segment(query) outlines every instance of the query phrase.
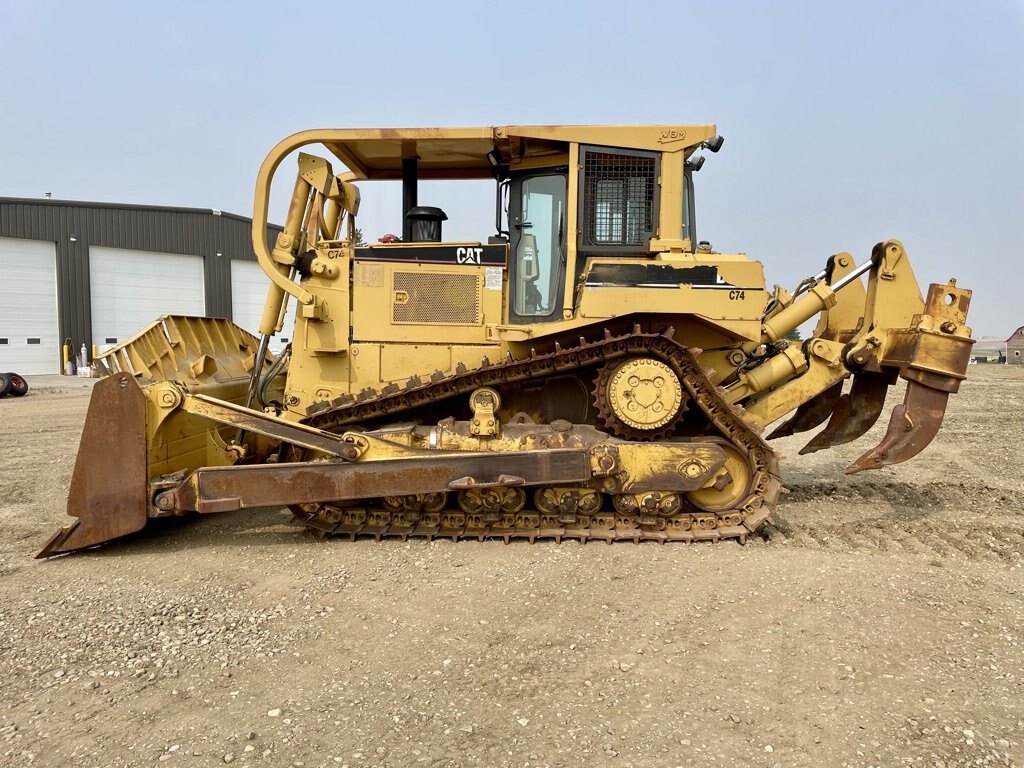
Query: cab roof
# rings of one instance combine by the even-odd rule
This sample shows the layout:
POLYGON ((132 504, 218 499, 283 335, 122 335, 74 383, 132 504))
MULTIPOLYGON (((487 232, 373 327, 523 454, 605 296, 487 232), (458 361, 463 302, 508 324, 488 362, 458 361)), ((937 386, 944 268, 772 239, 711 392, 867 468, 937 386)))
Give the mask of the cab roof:
POLYGON ((487 156, 494 150, 499 151, 502 164, 509 164, 512 159, 566 153, 570 142, 627 149, 692 153, 701 143, 714 137, 717 132, 715 125, 660 125, 638 126, 616 125, 612 126, 516 126, 459 128, 340 129, 303 132, 313 135, 359 179, 401 179, 403 159, 417 159, 417 177, 426 179, 493 178, 492 165, 487 156))

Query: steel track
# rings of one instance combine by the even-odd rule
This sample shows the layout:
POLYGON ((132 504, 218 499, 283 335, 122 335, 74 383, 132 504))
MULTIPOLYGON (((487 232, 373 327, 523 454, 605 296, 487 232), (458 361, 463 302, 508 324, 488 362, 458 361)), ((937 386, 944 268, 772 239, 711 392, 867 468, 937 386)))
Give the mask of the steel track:
POLYGON ((509 511, 487 525, 455 508, 435 512, 387 510, 370 500, 367 506, 336 509, 326 505, 310 508, 292 508, 297 517, 316 534, 356 537, 416 537, 510 541, 514 538, 590 541, 686 541, 738 539, 742 542, 770 516, 781 491, 777 457, 760 435, 745 423, 739 410, 728 403, 697 361, 700 350, 688 349, 673 339, 673 328, 659 334, 641 333, 635 328, 634 333, 588 341, 581 336, 578 344, 568 348, 555 344, 555 350, 518 359, 508 356, 497 364, 484 359, 481 367, 470 370, 460 364, 451 376, 436 372, 426 381, 414 376, 402 387, 392 383, 378 391, 366 388, 358 396, 344 395, 320 406, 303 421, 317 428, 338 432, 356 425, 394 417, 486 386, 495 387, 528 380, 532 381, 631 356, 654 357, 673 368, 696 407, 705 415, 711 428, 746 455, 751 474, 748 493, 732 508, 711 513, 684 505, 679 513, 665 517, 599 512, 591 515, 557 516, 534 510, 509 511))

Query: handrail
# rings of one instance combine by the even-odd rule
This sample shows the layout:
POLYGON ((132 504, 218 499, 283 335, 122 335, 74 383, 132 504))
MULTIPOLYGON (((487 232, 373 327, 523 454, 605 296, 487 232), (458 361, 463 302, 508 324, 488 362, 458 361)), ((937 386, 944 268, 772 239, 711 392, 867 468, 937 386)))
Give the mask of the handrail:
POLYGON ((272 180, 279 165, 288 154, 306 145, 323 142, 339 131, 321 130, 309 130, 294 134, 286 138, 273 147, 261 165, 256 182, 252 224, 252 242, 258 263, 274 284, 281 290, 295 297, 300 304, 308 305, 314 303, 314 296, 292 280, 277 268, 266 242, 266 228, 268 223, 269 199, 272 180))

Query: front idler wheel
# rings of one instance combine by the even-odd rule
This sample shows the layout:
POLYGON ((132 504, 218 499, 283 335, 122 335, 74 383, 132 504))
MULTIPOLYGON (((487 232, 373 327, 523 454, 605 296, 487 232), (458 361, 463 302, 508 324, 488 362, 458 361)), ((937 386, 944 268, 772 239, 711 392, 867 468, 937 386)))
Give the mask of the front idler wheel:
POLYGON ((693 505, 706 512, 719 513, 731 510, 741 503, 750 492, 754 474, 747 456, 734 445, 725 441, 717 441, 726 456, 726 461, 718 471, 712 484, 699 490, 687 493, 687 498, 693 505))

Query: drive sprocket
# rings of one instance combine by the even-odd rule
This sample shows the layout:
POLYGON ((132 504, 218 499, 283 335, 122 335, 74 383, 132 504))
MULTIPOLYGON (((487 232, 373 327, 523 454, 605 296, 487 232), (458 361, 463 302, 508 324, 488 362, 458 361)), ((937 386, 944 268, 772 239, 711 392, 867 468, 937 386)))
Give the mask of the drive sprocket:
POLYGON ((600 422, 618 437, 636 440, 652 440, 672 434, 687 407, 685 390, 675 371, 663 361, 644 356, 611 361, 602 366, 595 381, 594 400, 600 422))

